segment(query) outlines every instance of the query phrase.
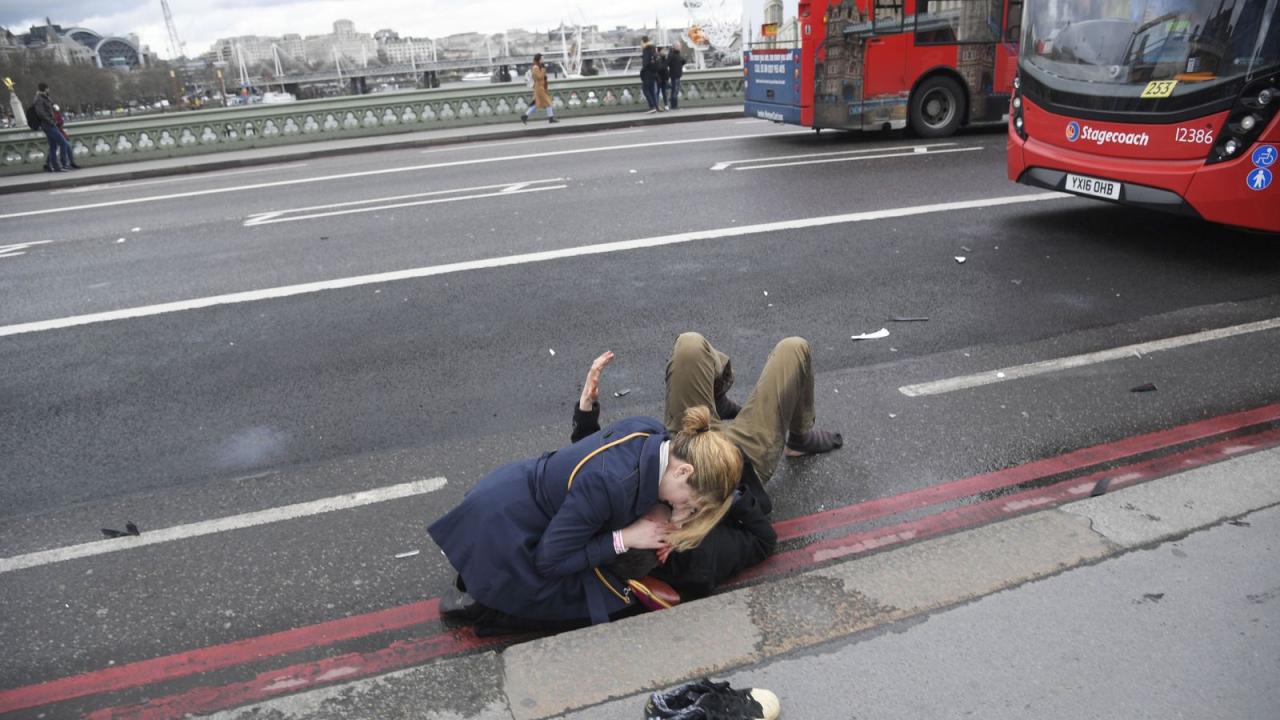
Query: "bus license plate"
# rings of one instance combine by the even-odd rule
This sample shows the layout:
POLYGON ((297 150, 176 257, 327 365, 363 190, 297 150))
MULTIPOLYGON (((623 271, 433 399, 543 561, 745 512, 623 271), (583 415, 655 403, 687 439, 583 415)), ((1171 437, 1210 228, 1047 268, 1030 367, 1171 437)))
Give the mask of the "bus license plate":
POLYGON ((1066 174, 1066 189, 1071 192, 1115 200, 1119 200, 1121 192, 1121 182, 1093 178, 1071 174, 1066 174))

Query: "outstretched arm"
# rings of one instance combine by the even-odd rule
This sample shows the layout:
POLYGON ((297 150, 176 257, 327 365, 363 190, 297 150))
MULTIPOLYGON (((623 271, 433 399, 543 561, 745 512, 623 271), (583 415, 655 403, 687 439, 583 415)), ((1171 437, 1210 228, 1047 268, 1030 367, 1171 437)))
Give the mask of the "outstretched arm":
POLYGON ((598 400, 600 376, 604 367, 613 359, 614 355, 613 351, 605 351, 593 361, 583 385, 582 392, 573 417, 573 427, 571 435, 571 442, 575 442, 599 430, 599 409, 598 400))

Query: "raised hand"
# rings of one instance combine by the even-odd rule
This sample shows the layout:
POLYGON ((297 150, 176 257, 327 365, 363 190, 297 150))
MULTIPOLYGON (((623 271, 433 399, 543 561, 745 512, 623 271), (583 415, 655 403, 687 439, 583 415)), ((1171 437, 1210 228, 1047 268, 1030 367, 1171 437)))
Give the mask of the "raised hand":
POLYGON ((589 412, 598 398, 599 390, 599 381, 603 369, 613 358, 615 354, 611 351, 606 351, 593 361, 584 383, 579 403, 580 411, 589 412))

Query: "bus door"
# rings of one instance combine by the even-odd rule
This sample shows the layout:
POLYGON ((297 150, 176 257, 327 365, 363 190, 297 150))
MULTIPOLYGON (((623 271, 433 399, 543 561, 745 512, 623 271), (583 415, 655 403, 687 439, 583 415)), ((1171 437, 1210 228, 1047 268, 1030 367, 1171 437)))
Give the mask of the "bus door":
POLYGON ((864 0, 870 6, 871 32, 864 40, 862 98, 862 128, 866 130, 879 129, 887 124, 895 128, 905 127, 906 121, 906 106, 909 87, 905 74, 907 62, 908 38, 904 33, 904 0, 864 0))

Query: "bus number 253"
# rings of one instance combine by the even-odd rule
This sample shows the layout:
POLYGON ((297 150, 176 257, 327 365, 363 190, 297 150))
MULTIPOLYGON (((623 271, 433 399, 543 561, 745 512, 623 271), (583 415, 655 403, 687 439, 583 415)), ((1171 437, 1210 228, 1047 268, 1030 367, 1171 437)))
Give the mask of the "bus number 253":
POLYGON ((1176 142, 1180 143, 1201 144, 1212 144, 1214 140, 1212 129, 1207 129, 1179 127, 1176 130, 1176 142))

